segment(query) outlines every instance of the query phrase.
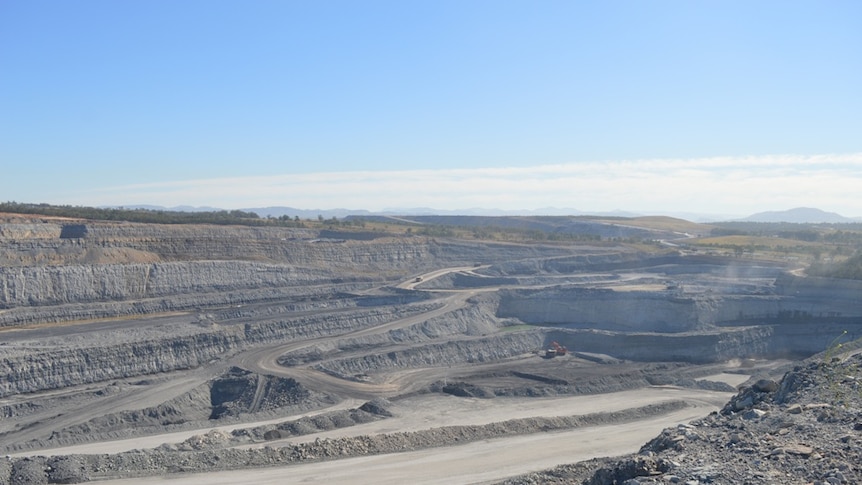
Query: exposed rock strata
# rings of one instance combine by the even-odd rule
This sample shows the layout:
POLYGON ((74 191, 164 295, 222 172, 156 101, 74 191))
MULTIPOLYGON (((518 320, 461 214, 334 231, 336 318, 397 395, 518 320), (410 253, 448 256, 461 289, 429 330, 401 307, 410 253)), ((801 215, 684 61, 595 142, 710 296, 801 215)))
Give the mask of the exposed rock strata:
POLYGON ((512 356, 534 351, 542 345, 544 338, 540 332, 522 332, 472 340, 462 340, 429 344, 377 354, 369 354, 356 358, 329 361, 316 367, 322 370, 343 377, 347 377, 370 372, 382 372, 398 368, 441 367, 466 363, 480 363, 498 361, 512 356))
POLYGON ((546 290, 511 290, 502 292, 498 316, 505 318, 517 318, 528 323, 573 326, 614 330, 676 332, 698 329, 703 326, 695 299, 678 298, 673 295, 654 292, 637 291, 617 292, 609 289, 555 288, 546 290))
POLYGON ((291 267, 239 261, 200 261, 196 262, 175 262, 148 264, 50 266, 46 267, 0 267, 0 306, 7 308, 93 301, 143 299, 190 293, 207 293, 255 288, 280 287, 329 283, 333 277, 333 272, 291 267))
POLYGON ((192 368, 222 357, 246 346, 288 339, 313 338, 362 328, 425 310, 424 306, 374 308, 344 313, 315 315, 250 324, 211 327, 180 337, 152 339, 111 344, 105 343, 94 348, 85 341, 77 348, 66 347, 39 349, 28 348, 18 352, 13 348, 4 349, 0 354, 0 397, 18 393, 58 388, 93 382, 192 368))

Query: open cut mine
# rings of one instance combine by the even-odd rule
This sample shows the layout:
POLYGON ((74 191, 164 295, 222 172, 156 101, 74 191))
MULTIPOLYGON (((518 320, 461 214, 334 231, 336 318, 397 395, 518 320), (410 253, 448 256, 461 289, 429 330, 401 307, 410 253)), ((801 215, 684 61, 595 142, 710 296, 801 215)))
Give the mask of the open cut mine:
POLYGON ((278 483, 311 480, 332 483, 858 483, 862 478, 862 375, 854 341, 862 336, 862 281, 805 275, 796 260, 690 249, 684 233, 623 223, 589 221, 580 229, 596 231, 597 238, 533 241, 427 235, 411 230, 355 231, 313 227, 269 227, 107 222, 0 214, 0 418, 0 484, 57 483, 278 483))

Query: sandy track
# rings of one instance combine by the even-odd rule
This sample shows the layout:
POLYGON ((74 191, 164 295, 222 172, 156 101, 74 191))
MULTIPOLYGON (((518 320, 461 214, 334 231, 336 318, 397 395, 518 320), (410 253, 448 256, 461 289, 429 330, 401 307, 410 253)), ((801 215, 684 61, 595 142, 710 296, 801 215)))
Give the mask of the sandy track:
POLYGON ((731 394, 669 387, 653 387, 641 389, 603 394, 546 398, 504 398, 488 399, 464 398, 444 395, 424 396, 402 400, 394 404, 391 409, 395 417, 380 421, 277 441, 247 446, 251 448, 261 448, 265 446, 279 446, 318 439, 387 433, 417 431, 437 427, 467 425, 482 425, 514 419, 579 415, 619 411, 647 405, 678 400, 687 401, 694 409, 719 408, 727 402, 731 394))
POLYGON ((664 428, 693 420, 721 407, 731 394, 670 387, 652 387, 644 389, 606 394, 542 399, 530 398, 467 399, 448 396, 419 397, 398 401, 392 408, 397 417, 362 425, 252 446, 285 446, 292 442, 312 441, 318 439, 418 430, 464 424, 484 424, 526 417, 571 415, 624 410, 648 404, 683 399, 690 406, 671 413, 633 422, 585 427, 563 432, 541 433, 481 441, 463 445, 435 448, 412 452, 388 454, 264 469, 241 470, 208 474, 194 474, 107 481, 103 483, 126 483, 191 485, 206 484, 356 483, 393 484, 413 483, 434 484, 462 484, 486 482, 596 457, 613 456, 635 451, 664 428))
POLYGON ((615 425, 588 427, 565 432, 543 433, 477 442, 463 445, 409 452, 347 459, 335 461, 266 469, 242 470, 204 474, 108 481, 103 483, 128 484, 133 483, 148 484, 198 485, 207 484, 269 484, 302 483, 398 485, 406 483, 437 484, 462 484, 481 483, 601 456, 613 456, 636 451, 645 442, 659 433, 663 428, 695 419, 717 408, 705 402, 673 413, 641 421, 615 425))

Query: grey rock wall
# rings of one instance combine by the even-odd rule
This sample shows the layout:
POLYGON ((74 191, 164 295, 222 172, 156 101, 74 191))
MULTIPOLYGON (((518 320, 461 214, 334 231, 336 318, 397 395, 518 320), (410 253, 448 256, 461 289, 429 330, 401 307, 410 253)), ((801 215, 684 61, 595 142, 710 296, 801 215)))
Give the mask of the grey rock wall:
POLYGON ((22 306, 36 306, 80 302, 141 299, 188 293, 205 293, 253 288, 279 287, 328 282, 332 277, 331 273, 306 269, 301 271, 294 267, 239 261, 197 261, 148 264, 79 265, 67 266, 19 267, 0 267, 0 308, 10 308, 22 306))
POLYGON ((498 317, 515 318, 529 324, 561 326, 571 328, 592 328, 620 331, 651 332, 683 332, 706 329, 716 326, 778 324, 821 321, 830 322, 840 318, 849 319, 862 318, 862 282, 839 280, 789 278, 778 282, 775 294, 732 294, 712 293, 690 294, 671 291, 620 291, 571 287, 556 287, 539 290, 504 290, 500 292, 500 305, 497 312, 498 317))
POLYGON ((706 325, 696 299, 675 297, 668 293, 635 291, 619 292, 603 289, 567 288, 552 288, 545 290, 514 290, 501 292, 501 301, 496 315, 505 318, 517 318, 529 324, 560 325, 574 327, 637 331, 680 332, 701 328, 706 325))
POLYGON ((206 333, 168 340, 156 340, 110 345, 94 348, 53 349, 40 352, 36 351, 22 355, 0 358, 0 397, 15 394, 70 386, 113 379, 191 368, 238 348, 242 344, 240 328, 216 333, 206 333))
MULTIPOLYGON (((367 335, 362 337, 344 338, 325 345, 318 345, 285 355, 279 361, 285 365, 313 362, 338 351, 347 351, 377 347, 380 352, 386 352, 388 348, 410 344, 422 344, 458 335, 481 336, 495 332, 500 325, 491 312, 480 306, 472 306, 404 328, 396 329, 383 333, 367 335)), ((445 360, 448 355, 445 351, 436 357, 445 360)))
MULTIPOLYGON (((351 292, 367 288, 370 283, 357 281, 330 285, 325 287, 310 285, 240 289, 207 293, 172 294, 159 297, 125 301, 102 301, 41 306, 21 306, 0 311, 0 327, 16 326, 37 323, 113 318, 118 318, 176 311, 197 311, 197 309, 215 306, 234 306, 267 301, 291 301, 307 299, 335 298, 334 292, 351 292)), ((297 306, 298 311, 303 309, 297 306)))
POLYGON ((319 365, 318 369, 347 378, 360 374, 375 372, 384 372, 396 369, 427 367, 444 367, 455 364, 493 362, 517 355, 534 351, 542 346, 544 339, 544 331, 528 331, 526 332, 516 332, 471 340, 461 340, 433 343, 411 347, 410 349, 401 349, 358 357, 329 361, 319 365))

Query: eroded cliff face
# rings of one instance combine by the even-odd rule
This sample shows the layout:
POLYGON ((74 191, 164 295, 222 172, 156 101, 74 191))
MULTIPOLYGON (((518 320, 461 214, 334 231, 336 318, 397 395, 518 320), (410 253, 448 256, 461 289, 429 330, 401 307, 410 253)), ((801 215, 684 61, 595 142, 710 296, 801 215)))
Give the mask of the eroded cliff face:
POLYGON ((83 384, 192 368, 239 348, 243 344, 241 328, 220 332, 210 332, 168 339, 158 339, 105 345, 97 347, 53 348, 44 349, 32 348, 25 352, 16 352, 10 355, 4 351, 0 360, 0 397, 22 393, 61 388, 83 384))
POLYGON ((498 316, 505 318, 517 318, 530 324, 561 325, 569 327, 594 328, 614 330, 672 332, 678 332, 697 329, 707 322, 702 321, 697 302, 692 298, 679 298, 667 293, 635 291, 620 292, 608 289, 574 288, 553 288, 544 290, 515 290, 502 292, 498 316))
POLYGON ((677 288, 664 290, 640 291, 618 291, 608 288, 558 287, 535 290, 504 290, 500 292, 500 305, 496 315, 507 318, 516 318, 531 324, 637 332, 685 332, 707 329, 718 326, 775 325, 846 321, 862 318, 862 283, 838 280, 809 282, 804 278, 782 277, 775 289, 769 288, 768 293, 761 289, 747 294, 745 289, 732 288, 731 292, 705 291, 686 292, 677 288))
POLYGON ((67 266, 15 267, 0 268, 0 307, 39 306, 45 305, 154 298, 189 293, 206 293, 276 286, 293 286, 328 282, 334 277, 330 271, 307 269, 300 270, 286 265, 271 265, 241 261, 195 261, 146 264, 75 265, 67 266))
POLYGON ((440 367, 470 363, 496 362, 516 355, 533 352, 542 346, 544 339, 543 331, 506 334, 471 340, 463 340, 429 343, 408 349, 396 349, 354 358, 348 358, 331 361, 321 364, 317 368, 345 378, 351 378, 356 375, 375 372, 386 372, 394 369, 440 367))

